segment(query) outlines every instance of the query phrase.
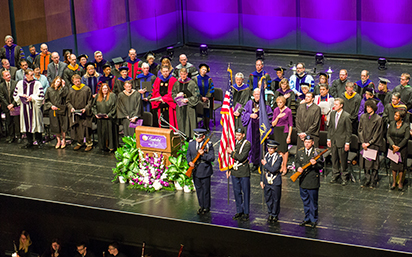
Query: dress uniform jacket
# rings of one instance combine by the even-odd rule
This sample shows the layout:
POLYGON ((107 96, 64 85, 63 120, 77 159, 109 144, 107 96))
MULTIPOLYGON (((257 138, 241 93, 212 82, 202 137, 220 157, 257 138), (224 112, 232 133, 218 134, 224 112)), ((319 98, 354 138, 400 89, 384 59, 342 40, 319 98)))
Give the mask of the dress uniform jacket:
POLYGON ((265 171, 261 173, 261 181, 264 182, 265 186, 278 186, 282 184, 281 173, 279 172, 282 161, 282 157, 277 153, 276 152, 272 155, 270 155, 267 152, 264 158, 265 159, 267 163, 263 166, 264 170, 265 171), (269 185, 267 180, 266 177, 266 173, 277 177, 273 180, 273 183, 269 185))
POLYGON ((240 141, 236 142, 235 149, 231 154, 231 157, 234 158, 237 169, 232 169, 231 174, 236 177, 249 177, 250 175, 250 169, 248 159, 249 153, 251 149, 251 143, 244 138, 240 141))
MULTIPOLYGON (((299 182, 300 187, 306 189, 318 189, 320 186, 320 174, 319 170, 323 167, 319 160, 322 158, 319 158, 317 164, 315 165, 311 165, 306 169, 305 169, 300 177, 299 182)), ((311 162, 309 161, 321 152, 312 147, 309 156, 306 155, 306 152, 304 147, 299 149, 296 156, 295 163, 296 167, 302 167, 308 163, 311 162)))
MULTIPOLYGON (((213 168, 211 163, 214 161, 215 157, 214 152, 213 145, 209 142, 204 149, 205 152, 203 156, 200 156, 193 172, 194 176, 198 177, 199 178, 203 178, 210 177, 213 173, 213 168)), ((198 144, 196 140, 194 140, 189 142, 189 144, 187 154, 187 161, 188 163, 192 161, 196 157, 198 152, 197 145, 198 144)), ((201 147, 205 141, 200 142, 199 150, 201 147)))

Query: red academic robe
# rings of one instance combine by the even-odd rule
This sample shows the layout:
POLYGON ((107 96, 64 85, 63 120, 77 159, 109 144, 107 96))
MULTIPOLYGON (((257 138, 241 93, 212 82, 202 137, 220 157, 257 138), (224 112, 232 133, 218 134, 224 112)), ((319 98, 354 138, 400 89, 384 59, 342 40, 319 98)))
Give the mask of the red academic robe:
MULTIPOLYGON (((175 77, 171 76, 168 82, 168 93, 163 96, 162 95, 162 100, 169 105, 169 120, 168 122, 173 126, 178 129, 176 114, 176 104, 172 96, 172 92, 173 86, 177 80, 175 77)), ((163 81, 158 77, 157 77, 153 85, 152 97, 150 98, 155 98, 161 96, 160 93, 160 83, 163 81)), ((152 103, 151 101, 152 109, 157 109, 158 117, 160 117, 161 112, 159 108, 159 107, 161 103, 160 101, 153 101, 152 103)), ((159 124, 159 127, 161 127, 161 124, 159 124)))

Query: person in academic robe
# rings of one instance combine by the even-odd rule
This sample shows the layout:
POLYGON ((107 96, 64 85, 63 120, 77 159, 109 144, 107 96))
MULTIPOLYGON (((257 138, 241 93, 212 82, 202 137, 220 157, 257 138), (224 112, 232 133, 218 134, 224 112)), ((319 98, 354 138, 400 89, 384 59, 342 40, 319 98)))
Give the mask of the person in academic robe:
POLYGON ((401 109, 395 110, 394 120, 390 122, 387 133, 387 140, 389 147, 389 151, 393 151, 393 153, 398 155, 400 158, 397 163, 392 160, 390 162, 390 168, 392 171, 393 178, 392 181, 391 190, 395 189, 398 184, 398 191, 403 191, 403 181, 405 172, 407 168, 408 147, 409 133, 410 129, 409 122, 405 122, 404 120, 406 116, 406 111, 401 109), (399 174, 399 178, 397 182, 397 174, 399 174))
POLYGON ((289 153, 288 152, 288 145, 291 141, 291 135, 292 131, 293 123, 292 111, 286 105, 286 100, 284 96, 278 96, 277 100, 276 98, 277 107, 274 109, 273 114, 272 124, 274 132, 271 137, 273 137, 278 143, 277 149, 279 153, 282 157, 282 164, 280 168, 280 171, 284 176, 287 172, 287 165, 289 153), (277 134, 276 126, 283 130, 277 134))
POLYGON ((318 204, 320 181, 320 170, 323 169, 323 158, 319 158, 317 161, 313 159, 320 153, 314 146, 314 138, 310 135, 306 135, 304 139, 304 147, 298 149, 295 159, 295 164, 297 171, 301 173, 299 178, 300 196, 302 200, 303 204, 305 217, 303 221, 298 225, 303 226, 308 225, 315 229, 318 221, 318 204), (309 163, 312 164, 304 170, 302 167, 309 163))
MULTIPOLYGON (((70 63, 70 59, 72 52, 68 50, 66 52, 65 50, 63 57, 64 55, 64 64, 65 62, 68 66, 70 63)), ((82 66, 82 62, 80 62, 81 59, 79 58, 83 55, 81 55, 78 57, 79 61, 79 65, 82 66)), ((88 63, 87 62, 87 59, 86 62, 84 64, 88 63)))
POLYGON ((41 73, 40 67, 36 64, 34 66, 34 79, 40 82, 43 88, 44 92, 46 92, 48 87, 50 86, 46 76, 42 74, 41 73))
POLYGON ((195 82, 192 79, 188 78, 188 72, 186 68, 182 68, 180 71, 180 75, 178 81, 177 80, 173 86, 172 93, 172 98, 175 99, 178 97, 184 97, 180 101, 184 104, 180 107, 176 100, 176 114, 177 122, 179 130, 183 132, 187 137, 188 140, 193 138, 193 131, 197 126, 197 120, 196 107, 200 102, 200 96, 199 89, 195 82))
POLYGON ((366 113, 366 109, 365 104, 368 100, 374 101, 377 106, 378 110, 377 108, 376 114, 382 116, 382 115, 384 111, 384 106, 380 100, 379 98, 375 97, 374 89, 369 87, 366 87, 364 91, 365 92, 364 95, 363 99, 361 101, 358 113, 358 119, 360 120, 361 115, 365 113, 366 113))
MULTIPOLYGON (((23 49, 19 46, 13 43, 14 40, 12 36, 8 35, 5 38, 5 45, 1 48, 0 49, 0 60, 5 59, 9 61, 11 67, 18 67, 20 61, 24 59, 25 59, 25 55, 23 49)), ((12 75, 12 80, 14 74, 10 74, 12 75)))
POLYGON ((269 105, 273 112, 273 110, 276 106, 276 100, 274 97, 274 92, 270 89, 272 88, 268 87, 266 82, 265 77, 262 77, 260 81, 258 83, 258 88, 260 89, 263 83, 264 87, 265 103, 268 107, 269 105))
POLYGON ((159 71, 161 66, 157 63, 155 61, 155 54, 152 52, 150 51, 144 55, 144 58, 149 65, 149 72, 155 75, 156 76, 159 71))
POLYGON ((5 113, 6 143, 12 143, 16 138, 19 144, 21 142, 20 125, 20 112, 17 116, 13 112, 17 111, 17 108, 20 108, 13 96, 14 92, 17 82, 11 79, 10 72, 4 70, 1 74, 3 78, 4 82, 0 84, 0 103, 2 107, 2 112, 5 113))
POLYGON ((53 80, 58 76, 61 78, 63 78, 63 73, 68 64, 65 63, 60 61, 60 58, 58 53, 57 52, 53 52, 51 55, 52 62, 48 65, 47 70, 47 77, 49 84, 52 84, 53 80))
MULTIPOLYGON (((15 81, 17 81, 17 82, 24 79, 24 74, 26 69, 30 67, 29 66, 26 60, 21 60, 20 63, 20 69, 16 71, 15 77, 15 81)), ((34 70, 34 67, 33 68, 34 70)))
POLYGON ((320 127, 321 111, 320 107, 314 104, 314 92, 310 92, 306 94, 305 103, 300 105, 298 108, 296 118, 296 126, 298 138, 297 143, 297 149, 303 147, 305 139, 307 135, 311 135, 311 138, 313 138, 315 146, 318 146, 319 142, 319 133, 320 127))
POLYGON ((401 101, 406 105, 408 110, 412 109, 412 88, 409 84, 410 78, 410 74, 406 73, 402 73, 400 81, 400 85, 396 86, 392 91, 392 93, 399 92, 401 96, 401 101))
POLYGON ((346 82, 346 90, 341 96, 342 99, 344 99, 344 111, 345 111, 350 114, 351 118, 352 128, 352 134, 357 134, 358 128, 358 114, 361 101, 362 100, 360 95, 356 93, 354 89, 354 85, 352 82, 348 82, 347 84, 346 82))
POLYGON ((244 75, 240 72, 235 75, 235 83, 236 84, 232 85, 233 101, 234 114, 235 122, 235 128, 241 128, 243 127, 242 120, 242 114, 244 111, 244 107, 246 104, 250 99, 250 92, 248 84, 244 84, 244 75))
POLYGON ((98 90, 99 92, 101 83, 104 83, 108 85, 110 89, 110 91, 113 91, 115 83, 116 78, 115 77, 111 72, 112 70, 109 64, 106 63, 102 68, 103 68, 103 74, 99 77, 98 84, 98 90))
POLYGON ((376 93, 377 98, 379 98, 384 105, 385 106, 389 103, 391 103, 391 97, 392 93, 388 90, 387 84, 392 82, 385 78, 379 77, 379 82, 378 87, 376 93))
POLYGON ((123 92, 125 82, 129 82, 132 83, 133 86, 134 82, 132 78, 128 76, 129 68, 125 66, 119 68, 120 74, 121 76, 116 78, 114 87, 113 92, 117 95, 119 95, 119 93, 123 92))
POLYGON ((80 150, 84 145, 84 138, 86 138, 86 145, 85 152, 91 151, 93 147, 93 143, 91 139, 92 131, 92 98, 91 89, 85 85, 81 83, 81 75, 75 74, 72 79, 73 86, 72 86, 66 99, 67 108, 70 114, 69 116, 71 132, 71 137, 78 142, 77 143, 73 150, 76 151, 80 150))
MULTIPOLYGON (((4 71, 8 71, 10 73, 11 77, 12 80, 16 80, 15 79, 16 72, 19 70, 15 67, 10 65, 9 61, 7 59, 3 59, 1 60, 2 64, 2 68, 0 69, 0 73, 4 71)), ((0 78, 0 83, 3 82, 3 78, 0 78)))
POLYGON ((295 98, 296 98, 294 93, 293 90, 291 90, 289 86, 289 82, 287 78, 284 78, 279 84, 279 89, 277 89, 274 93, 274 97, 276 100, 279 96, 283 96, 286 100, 286 106, 291 109, 292 113, 292 116, 295 117, 296 113, 295 98))
MULTIPOLYGON (((376 113, 377 107, 376 103, 372 100, 368 100, 365 104, 367 112, 362 115, 359 123, 358 134, 360 143, 363 151, 371 149, 378 152, 381 146, 383 137, 383 131, 382 118, 376 113)), ((359 164, 361 169, 364 169, 365 173, 365 181, 362 186, 363 187, 371 186, 369 188, 375 188, 378 180, 379 159, 376 153, 375 159, 371 159, 364 157, 359 157, 359 164)))
POLYGON ((187 56, 185 54, 181 54, 179 57, 179 62, 180 62, 175 68, 173 71, 173 76, 177 78, 179 78, 180 73, 180 69, 185 68, 187 69, 189 78, 193 78, 198 75, 198 72, 194 65, 190 63, 189 64, 187 56))
POLYGON ((321 72, 320 74, 319 72, 319 84, 317 84, 314 88, 313 92, 315 93, 315 97, 316 96, 320 94, 320 86, 323 85, 327 85, 329 89, 329 75, 325 73, 321 72))
POLYGON ((111 92, 110 88, 106 83, 102 83, 99 90, 97 95, 94 99, 92 109, 93 114, 96 118, 97 124, 97 130, 99 147, 101 151, 108 151, 112 152, 116 150, 118 146, 118 135, 117 114, 116 116, 117 108, 117 98, 115 94, 111 92))
POLYGON ((227 178, 231 177, 232 179, 233 190, 236 204, 236 214, 231 218, 234 220, 241 220, 245 221, 249 220, 250 206, 250 170, 248 158, 251 148, 251 144, 245 137, 245 128, 241 127, 235 129, 235 136, 236 140, 235 149, 228 148, 227 151, 234 160, 234 164, 232 168, 225 173, 227 178))
POLYGON ((263 172, 261 172, 260 181, 260 185, 264 192, 265 199, 268 210, 268 217, 267 221, 270 223, 278 221, 278 217, 280 212, 280 208, 281 192, 282 184, 281 171, 280 171, 282 160, 282 156, 276 152, 278 142, 274 141, 276 140, 266 139, 268 150, 261 162, 263 166, 263 172))
POLYGON ((34 62, 35 59, 37 55, 38 55, 40 54, 36 51, 36 47, 33 45, 29 45, 29 50, 30 54, 26 57, 26 59, 31 68, 32 68, 31 66, 34 62))
POLYGON ((271 79, 269 74, 263 69, 264 67, 264 61, 261 59, 257 59, 255 63, 256 70, 252 73, 249 76, 248 83, 251 94, 255 88, 256 89, 258 87, 258 83, 261 79, 263 75, 264 76, 268 85, 270 86, 271 84, 271 79))
POLYGON ((198 200, 199 206, 197 213, 199 215, 207 213, 210 211, 211 203, 211 177, 213 173, 213 168, 212 163, 215 159, 213 144, 209 141, 205 146, 203 150, 201 148, 205 143, 205 139, 207 131, 204 129, 198 128, 194 130, 195 139, 190 141, 188 147, 186 158, 189 166, 194 168, 192 174, 198 200), (199 153, 200 157, 196 163, 193 161, 199 153))
MULTIPOLYGON (((339 79, 337 79, 332 82, 332 86, 330 88, 330 93, 334 98, 337 97, 341 96, 345 91, 346 89, 346 84, 348 83, 347 76, 348 78, 348 74, 347 70, 343 69, 341 69, 339 75, 339 79)), ((357 88, 354 84, 354 90, 356 93, 356 88, 357 88)))
POLYGON ((160 66, 158 71, 157 74, 155 74, 158 78, 161 74, 162 76, 161 69, 161 68, 165 66, 168 67, 171 72, 169 73, 173 74, 174 72, 174 68, 172 66, 171 62, 171 58, 167 56, 163 56, 160 60, 160 66))
POLYGON ((271 87, 272 91, 275 92, 280 88, 279 84, 284 78, 285 73, 285 69, 281 67, 278 67, 273 69, 276 71, 276 78, 272 80, 271 87))
POLYGON ((152 108, 156 114, 155 120, 159 122, 158 126, 164 128, 169 128, 174 130, 173 127, 179 129, 178 126, 176 116, 176 104, 172 96, 172 91, 173 87, 177 80, 170 72, 171 67, 163 66, 161 69, 161 75, 157 77, 153 85, 152 99, 160 99, 151 102, 152 108), (166 123, 167 121, 171 126, 166 123), (166 122, 162 121, 165 120, 166 122))
POLYGON ((142 71, 141 66, 143 63, 144 62, 137 58, 137 54, 135 49, 131 48, 129 51, 129 58, 126 62, 128 69, 128 76, 130 77, 134 80, 138 74, 139 75, 142 71))
POLYGON ((401 102, 401 97, 399 92, 396 92, 392 94, 392 96, 391 103, 388 103, 385 107, 384 112, 382 116, 382 120, 385 128, 386 126, 386 129, 393 120, 394 122, 394 116, 396 111, 399 110, 404 110, 406 113, 402 120, 407 123, 410 121, 409 115, 407 112, 407 106, 401 102))
POLYGON ((135 132, 135 129, 130 127, 130 123, 136 123, 138 119, 143 119, 143 108, 141 96, 139 92, 133 89, 131 81, 124 82, 124 90, 118 94, 117 101, 117 117, 119 121, 123 126, 125 136, 133 136, 135 132))
POLYGON ((94 52, 94 56, 95 60, 91 63, 93 63, 97 72, 97 73, 102 74, 103 72, 103 67, 107 62, 108 61, 103 58, 103 55, 101 51, 96 51, 94 52))
POLYGON ((89 59, 88 55, 84 54, 82 54, 78 56, 77 59, 79 62, 79 66, 84 70, 86 70, 86 65, 88 62, 88 57, 89 59))
POLYGON ((51 86, 47 90, 45 96, 44 112, 47 113, 50 120, 50 132, 56 135, 57 144, 55 146, 56 149, 64 149, 66 146, 66 133, 68 130, 68 125, 69 121, 67 107, 66 103, 66 99, 70 89, 66 86, 64 81, 58 75, 52 82, 51 86))
POLYGON ((21 133, 26 133, 27 139, 27 144, 22 147, 27 149, 33 147, 33 135, 37 143, 38 148, 42 148, 42 134, 44 130, 43 121, 43 116, 41 108, 43 104, 44 96, 44 92, 40 82, 34 79, 34 71, 31 69, 27 69, 25 73, 25 80, 19 81, 16 86, 14 92, 13 96, 14 100, 17 104, 21 106, 20 111, 20 129, 21 133))
POLYGON ((315 98, 314 103, 320 107, 321 109, 321 120, 320 131, 326 131, 329 124, 330 117, 330 113, 332 112, 334 105, 334 99, 329 93, 329 87, 325 84, 321 84, 319 89, 320 93, 319 95, 315 95, 315 98))
MULTIPOLYGON (((259 127, 260 129, 259 111, 260 89, 256 88, 253 92, 253 99, 248 101, 245 106, 242 115, 242 123, 245 128, 247 128, 247 140, 251 143, 252 147, 249 156, 249 162, 253 164, 252 172, 257 171, 260 163, 261 154, 260 133, 259 127)), ((267 105, 265 106, 268 118, 270 121, 272 118, 272 109, 267 105)))
POLYGON ((350 148, 351 137, 352 133, 352 127, 350 118, 350 114, 343 110, 344 104, 344 100, 341 98, 335 98, 334 101, 334 111, 331 112, 330 117, 328 130, 327 137, 327 147, 331 149, 332 163, 332 179, 329 183, 336 183, 341 176, 343 186, 347 185, 350 180, 347 163, 348 157, 348 152, 350 148))
POLYGON ((135 88, 134 89, 138 91, 141 94, 142 98, 143 110, 146 112, 151 112, 151 105, 150 101, 152 92, 153 85, 156 79, 155 75, 149 72, 150 68, 149 64, 147 63, 143 63, 141 67, 143 72, 138 75, 137 76, 134 84, 135 88))
POLYGON ((117 58, 113 58, 112 61, 114 64, 114 66, 112 70, 112 74, 117 78, 121 77, 120 71, 120 67, 124 66, 124 61, 122 57, 115 57, 117 58))
POLYGON ((72 77, 76 74, 80 76, 80 77, 84 75, 84 73, 83 68, 82 68, 76 63, 77 61, 77 59, 75 55, 73 54, 71 54, 69 59, 70 63, 66 68, 63 73, 63 78, 65 81, 65 85, 69 87, 70 88, 73 86, 72 77))
POLYGON ((296 74, 292 75, 289 79, 289 83, 290 87, 293 91, 295 93, 296 97, 299 97, 302 93, 300 84, 304 83, 310 85, 309 91, 313 90, 314 85, 314 81, 313 77, 305 72, 305 64, 303 63, 298 63, 296 66, 296 74))
POLYGON ((356 91, 362 98, 364 95, 367 87, 368 88, 373 89, 374 92, 375 90, 375 85, 369 78, 369 71, 365 70, 364 69, 361 73, 361 79, 358 81, 354 83, 356 90, 356 91))
POLYGON ((87 64, 86 65, 86 74, 82 77, 81 82, 81 84, 83 84, 87 86, 91 89, 93 99, 94 98, 95 98, 98 92, 98 83, 101 76, 96 70, 95 68, 95 64, 93 63, 89 63, 87 64))
POLYGON ((302 92, 296 99, 296 100, 299 104, 303 104, 307 102, 305 102, 306 94, 310 92, 310 84, 304 82, 300 84, 301 92, 302 92))
POLYGON ((40 69, 40 73, 47 76, 47 68, 50 63, 52 63, 51 54, 48 50, 48 48, 47 44, 42 44, 40 47, 40 54, 36 56, 34 63, 34 65, 37 65, 40 69))
POLYGON ((205 130, 209 130, 210 117, 211 113, 213 110, 213 102, 214 86, 212 78, 211 78, 206 74, 210 71, 210 67, 206 64, 200 64, 199 67, 199 75, 198 75, 193 79, 195 83, 198 87, 200 95, 200 102, 204 104, 203 113, 203 123, 205 130))

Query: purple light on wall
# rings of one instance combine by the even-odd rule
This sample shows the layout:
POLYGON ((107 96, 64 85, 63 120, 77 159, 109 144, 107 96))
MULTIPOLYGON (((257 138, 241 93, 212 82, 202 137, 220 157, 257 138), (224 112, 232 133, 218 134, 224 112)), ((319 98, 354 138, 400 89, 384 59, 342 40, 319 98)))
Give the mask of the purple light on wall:
MULTIPOLYGON (((236 0, 227 0, 223 1, 217 0, 199 1, 193 0, 191 1, 186 1, 187 7, 187 11, 192 11, 206 13, 210 14, 210 13, 233 14, 237 14, 238 12, 238 1, 236 0)), ((207 19, 209 20, 204 20, 209 22, 211 20, 207 19)))
POLYGON ((243 21, 243 27, 249 31, 255 36, 265 40, 272 40, 282 38, 292 34, 296 33, 296 18, 272 17, 268 16, 246 15, 242 15, 243 21), (270 26, 264 25, 266 24, 273 24, 270 26))
POLYGON ((356 21, 349 21, 329 20, 327 21, 319 19, 305 19, 301 18, 301 28, 302 34, 306 33, 305 34, 316 41, 326 44, 334 44, 342 42, 350 39, 356 36, 356 21))
POLYGON ((228 33, 234 30, 238 29, 238 14, 224 14, 214 13, 192 12, 187 12, 188 21, 188 25, 192 28, 197 31, 204 36, 209 39, 217 39, 223 37, 228 33))
POLYGON ((398 24, 380 23, 362 22, 362 36, 366 39, 379 46, 387 48, 396 48, 404 46, 410 44, 412 41, 412 34, 407 32, 412 30, 412 25, 408 24, 398 24))

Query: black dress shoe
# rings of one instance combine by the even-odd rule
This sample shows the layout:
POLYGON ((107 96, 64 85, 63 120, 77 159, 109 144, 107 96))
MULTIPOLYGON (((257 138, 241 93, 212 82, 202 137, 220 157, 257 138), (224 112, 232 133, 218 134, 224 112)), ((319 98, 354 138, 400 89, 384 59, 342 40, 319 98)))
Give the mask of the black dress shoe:
POLYGON ((311 222, 309 223, 312 228, 315 228, 317 225, 317 223, 315 222, 311 222))
POLYGON ((205 214, 211 211, 210 210, 209 208, 205 208, 204 210, 203 208, 202 214, 205 214))
POLYGON ((272 222, 274 217, 271 215, 269 215, 267 221, 269 223, 271 223, 272 222))
POLYGON ((364 182, 364 184, 360 186, 363 187, 361 188, 368 187, 370 184, 370 182, 364 182))
POLYGON ((331 178, 333 179, 329 182, 332 184, 337 183, 337 178, 331 178))
POLYGON ((394 190, 396 187, 397 186, 392 186, 391 185, 390 190, 394 190))
POLYGON ((249 219, 249 214, 243 214, 242 219, 244 221, 248 221, 249 219))
POLYGON ((200 207, 197 212, 197 215, 201 215, 203 213, 203 209, 204 208, 200 207))
POLYGON ((311 223, 309 220, 305 221, 306 220, 302 221, 303 222, 299 223, 299 226, 305 226, 307 224, 311 223))
POLYGON ((271 216, 273 217, 272 222, 274 223, 278 222, 278 217, 276 216, 271 216))
POLYGON ((232 218, 233 220, 237 220, 241 218, 243 214, 244 213, 236 213, 232 218))
POLYGON ((342 186, 346 186, 349 182, 348 180, 343 180, 341 184, 342 186))
POLYGON ((17 139, 17 144, 21 144, 22 143, 22 139, 20 138, 17 139))
POLYGON ((24 145, 20 148, 25 149, 29 149, 33 148, 33 146, 35 145, 31 144, 28 143, 24 145))

